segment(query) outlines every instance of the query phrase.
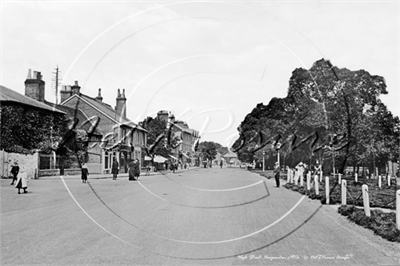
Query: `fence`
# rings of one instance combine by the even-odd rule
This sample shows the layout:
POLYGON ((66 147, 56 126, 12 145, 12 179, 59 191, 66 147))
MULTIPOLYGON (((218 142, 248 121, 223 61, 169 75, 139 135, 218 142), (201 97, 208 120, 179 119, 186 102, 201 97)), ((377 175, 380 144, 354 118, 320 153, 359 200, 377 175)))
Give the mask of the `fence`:
POLYGON ((315 175, 313 180, 309 172, 306 176, 306 184, 305 188, 301 182, 304 177, 295 175, 293 171, 289 170, 287 174, 287 182, 290 184, 298 185, 300 177, 300 186, 307 190, 302 192, 309 195, 313 194, 322 198, 319 191, 323 188, 327 205, 333 199, 334 202, 339 202, 343 205, 353 205, 363 207, 367 216, 370 216, 370 207, 378 207, 395 209, 396 213, 396 221, 397 227, 400 231, 400 190, 397 190, 396 185, 397 185, 396 178, 393 178, 389 175, 385 177, 379 175, 371 179, 364 179, 362 184, 359 179, 357 174, 353 177, 342 178, 342 174, 334 175, 331 177, 325 177, 325 184, 323 184, 321 176, 315 175), (374 186, 374 191, 369 190, 368 184, 374 186), (330 181, 334 185, 330 187, 330 181))

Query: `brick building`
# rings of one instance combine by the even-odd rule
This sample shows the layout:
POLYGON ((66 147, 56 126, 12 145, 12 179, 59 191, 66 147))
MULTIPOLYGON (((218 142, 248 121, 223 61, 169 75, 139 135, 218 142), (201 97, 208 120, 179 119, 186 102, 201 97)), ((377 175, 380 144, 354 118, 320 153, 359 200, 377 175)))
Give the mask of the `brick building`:
POLYGON ((183 163, 188 163, 193 165, 195 161, 195 154, 193 150, 194 145, 196 141, 199 137, 199 132, 195 130, 190 128, 186 122, 179 120, 175 120, 174 114, 169 114, 169 112, 165 110, 162 110, 157 113, 157 118, 167 121, 167 127, 172 123, 173 125, 172 130, 173 136, 179 139, 181 143, 179 146, 172 151, 173 155, 171 157, 174 159, 179 160, 183 163))
POLYGON ((92 148, 98 147, 97 154, 92 154, 91 158, 89 162, 101 165, 101 173, 110 173, 113 160, 115 157, 119 163, 121 173, 127 172, 129 160, 138 159, 143 164, 144 155, 143 150, 147 143, 147 131, 138 125, 126 118, 126 105, 125 88, 121 92, 119 88, 117 91, 116 105, 114 109, 108 104, 104 102, 99 88, 97 97, 90 97, 80 92, 81 88, 76 80, 73 86, 63 86, 61 92, 61 101, 60 106, 66 106, 75 109, 79 109, 88 119, 92 120, 96 117, 101 119, 97 129, 102 136, 101 142, 92 144, 92 148))

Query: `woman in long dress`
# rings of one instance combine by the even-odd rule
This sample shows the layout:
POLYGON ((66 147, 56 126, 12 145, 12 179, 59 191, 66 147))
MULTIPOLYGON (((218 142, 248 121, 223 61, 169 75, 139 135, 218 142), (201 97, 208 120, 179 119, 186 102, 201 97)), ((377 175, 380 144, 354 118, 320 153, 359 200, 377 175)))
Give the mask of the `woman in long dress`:
POLYGON ((81 167, 81 173, 82 183, 87 183, 87 178, 89 174, 87 166, 84 162, 81 167))
POLYGON ((113 175, 113 180, 116 180, 117 178, 117 176, 119 172, 119 166, 117 161, 116 158, 114 158, 111 171, 113 175))
POLYGON ((20 173, 17 178, 16 184, 15 187, 16 188, 18 189, 18 194, 20 194, 20 189, 23 189, 25 194, 26 192, 27 194, 27 190, 28 182, 26 173, 20 173))
POLYGON ((132 181, 136 181, 135 174, 135 165, 136 165, 135 161, 132 160, 129 164, 128 166, 129 168, 129 172, 128 170, 129 179, 127 180, 132 181))

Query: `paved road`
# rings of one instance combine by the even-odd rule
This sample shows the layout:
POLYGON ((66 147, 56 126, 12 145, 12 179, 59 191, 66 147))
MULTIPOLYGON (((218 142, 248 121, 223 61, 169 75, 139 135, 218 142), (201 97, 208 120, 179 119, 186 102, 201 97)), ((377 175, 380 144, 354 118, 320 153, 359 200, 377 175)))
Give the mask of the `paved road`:
POLYGON ((400 265, 399 245, 382 239, 370 232, 351 223, 337 214, 335 208, 321 205, 285 188, 276 188, 272 179, 266 179, 242 169, 233 168, 223 169, 216 168, 204 169, 200 168, 168 175, 143 176, 139 182, 129 182, 125 176, 115 181, 108 179, 89 179, 89 184, 82 184, 79 179, 51 179, 30 181, 29 193, 18 195, 8 180, 1 180, 1 265, 31 264, 70 265, 86 264, 121 265, 291 265, 400 265))

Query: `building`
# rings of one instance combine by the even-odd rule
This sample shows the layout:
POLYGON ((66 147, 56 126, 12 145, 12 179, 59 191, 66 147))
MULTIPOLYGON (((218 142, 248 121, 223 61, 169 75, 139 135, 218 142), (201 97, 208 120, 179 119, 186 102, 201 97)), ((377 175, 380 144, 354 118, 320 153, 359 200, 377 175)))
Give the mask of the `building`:
POLYGON ((116 158, 120 166, 120 173, 126 173, 128 170, 128 164, 131 159, 139 159, 143 166, 144 153, 143 150, 147 143, 147 131, 138 125, 126 118, 126 105, 125 88, 121 92, 119 88, 117 91, 116 104, 115 108, 104 102, 99 88, 97 97, 91 97, 82 93, 79 85, 76 80, 73 86, 63 86, 61 92, 61 101, 60 106, 64 106, 75 109, 79 109, 83 113, 87 119, 92 121, 100 119, 97 129, 102 136, 101 142, 92 144, 90 149, 98 148, 90 158, 89 163, 94 164, 99 164, 101 167, 101 173, 110 173, 113 159, 116 158))
POLYGON ((199 132, 195 130, 190 128, 186 122, 180 120, 176 120, 174 115, 165 110, 162 110, 157 113, 157 118, 165 120, 168 128, 172 123, 172 129, 173 137, 177 138, 180 142, 180 145, 176 148, 172 150, 172 158, 180 161, 183 163, 187 163, 194 166, 195 158, 194 146, 199 137, 199 132))
MULTIPOLYGON (((1 176, 8 177, 11 165, 15 162, 18 162, 20 169, 20 173, 26 173, 28 178, 36 178, 40 176, 40 150, 43 146, 38 143, 51 143, 53 135, 52 132, 56 126, 54 121, 62 121, 66 113, 58 108, 51 107, 45 103, 44 96, 44 83, 40 72, 34 72, 33 75, 29 72, 28 78, 25 82, 25 96, 6 87, 0 85, 1 126, 2 125, 1 135, 0 162, 0 172, 1 176), (28 132, 26 128, 22 128, 20 123, 26 124, 30 124, 28 132), (10 118, 10 112, 18 115, 18 119, 10 118), (40 132, 43 134, 35 134, 35 132, 40 132)), ((54 159, 51 163, 52 155, 47 154, 50 163, 56 164, 54 159)))

